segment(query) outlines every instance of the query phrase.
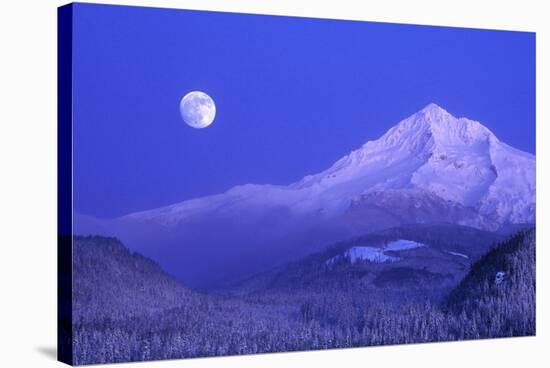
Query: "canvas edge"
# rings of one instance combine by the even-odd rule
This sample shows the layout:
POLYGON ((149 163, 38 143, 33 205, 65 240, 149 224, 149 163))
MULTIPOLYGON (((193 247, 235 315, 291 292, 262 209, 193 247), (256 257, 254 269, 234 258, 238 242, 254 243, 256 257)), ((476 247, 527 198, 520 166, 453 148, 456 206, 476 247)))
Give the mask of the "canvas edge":
POLYGON ((58 193, 57 204, 58 208, 57 241, 58 246, 57 255, 57 360, 70 365, 74 363, 73 357, 72 304, 72 231, 73 226, 72 215, 72 59, 73 25, 73 5, 69 4, 57 8, 57 53, 58 59, 57 66, 58 100, 57 165, 58 193))

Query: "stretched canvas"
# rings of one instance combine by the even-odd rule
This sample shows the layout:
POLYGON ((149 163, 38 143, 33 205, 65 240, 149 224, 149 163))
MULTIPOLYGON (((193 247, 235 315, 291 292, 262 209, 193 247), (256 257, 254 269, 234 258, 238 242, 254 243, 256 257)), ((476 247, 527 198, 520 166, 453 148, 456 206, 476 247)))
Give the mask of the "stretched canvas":
POLYGON ((59 7, 59 360, 74 365, 294 351, 535 335, 535 33, 89 4, 76 4, 59 7))

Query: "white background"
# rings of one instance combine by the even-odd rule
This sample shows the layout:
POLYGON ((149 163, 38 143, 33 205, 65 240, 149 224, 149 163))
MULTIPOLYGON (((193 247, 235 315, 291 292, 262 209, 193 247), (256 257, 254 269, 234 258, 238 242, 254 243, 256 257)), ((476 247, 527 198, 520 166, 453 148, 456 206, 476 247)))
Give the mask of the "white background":
MULTIPOLYGON (((55 0, 2 0, 0 4, 0 290, 0 367, 50 367, 63 365, 55 361, 56 333, 56 7, 65 3, 55 0)), ((548 306, 548 267, 550 263, 546 249, 549 231, 545 224, 548 213, 547 187, 548 137, 548 104, 549 27, 544 24, 545 1, 480 1, 385 0, 376 2, 339 0, 330 2, 296 0, 156 1, 114 1, 110 3, 227 11, 425 24, 533 31, 537 32, 537 212, 538 223, 537 260, 537 337, 464 342, 352 349, 302 353, 286 353, 251 356, 139 363, 124 365, 130 367, 225 367, 229 366, 256 367, 301 367, 313 365, 319 367, 400 366, 417 367, 530 367, 542 365, 550 346, 548 306)))

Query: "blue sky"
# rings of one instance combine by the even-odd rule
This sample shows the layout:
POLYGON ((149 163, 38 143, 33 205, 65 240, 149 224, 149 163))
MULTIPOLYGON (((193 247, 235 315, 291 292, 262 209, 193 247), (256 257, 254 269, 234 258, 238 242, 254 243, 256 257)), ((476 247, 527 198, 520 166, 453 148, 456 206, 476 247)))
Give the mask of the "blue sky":
POLYGON ((74 10, 74 201, 77 212, 100 217, 112 217, 169 204, 195 197, 222 192, 237 184, 252 183, 288 184, 302 177, 325 169, 342 156, 369 140, 376 139, 397 122, 433 101, 457 116, 464 116, 480 121, 505 142, 524 151, 535 153, 535 33, 529 33, 279 17, 101 5, 77 4, 74 10), (217 115, 213 125, 205 129, 193 129, 184 124, 179 113, 179 100, 190 90, 202 90, 216 101, 217 115))

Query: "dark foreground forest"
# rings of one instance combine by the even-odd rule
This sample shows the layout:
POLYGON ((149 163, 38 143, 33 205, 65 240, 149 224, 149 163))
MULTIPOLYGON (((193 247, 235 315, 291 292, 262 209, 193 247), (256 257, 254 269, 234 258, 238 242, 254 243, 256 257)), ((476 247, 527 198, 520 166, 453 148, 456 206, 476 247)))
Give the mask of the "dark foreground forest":
POLYGON ((531 335, 535 335, 535 229, 520 232, 487 248, 485 253, 468 262, 467 255, 440 250, 437 244, 403 252, 400 262, 393 264, 348 263, 344 257, 336 266, 319 256, 269 275, 264 275, 234 290, 209 294, 192 291, 167 274, 153 261, 128 250, 117 239, 98 237, 76 237, 74 241, 73 356, 75 364, 85 364, 320 349, 531 335), (298 267, 302 273, 299 279, 307 281, 307 274, 319 283, 285 281, 281 273, 292 274, 298 267), (438 272, 435 265, 447 261, 457 271, 450 273, 438 272))

